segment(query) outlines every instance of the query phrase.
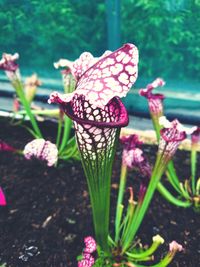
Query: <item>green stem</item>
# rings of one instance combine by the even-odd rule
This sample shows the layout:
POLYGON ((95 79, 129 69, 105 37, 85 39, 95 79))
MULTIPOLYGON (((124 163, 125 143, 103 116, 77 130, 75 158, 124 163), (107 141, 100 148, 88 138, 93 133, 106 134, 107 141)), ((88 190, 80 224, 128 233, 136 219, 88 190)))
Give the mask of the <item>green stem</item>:
POLYGON ((122 208, 123 198, 126 184, 127 172, 127 167, 126 165, 122 163, 120 179, 119 191, 118 193, 117 206, 116 210, 115 225, 115 242, 118 242, 119 238, 120 228, 121 221, 123 209, 122 208))
POLYGON ((198 195, 200 194, 200 177, 197 181, 196 190, 195 194, 198 195))
POLYGON ((180 183, 180 187, 181 191, 183 197, 187 199, 190 199, 190 196, 188 192, 185 188, 183 184, 184 183, 180 183))
MULTIPOLYGON (((167 169, 166 174, 169 181, 174 188, 177 192, 181 193, 181 191, 179 187, 179 180, 174 167, 173 161, 172 160, 168 162, 167 169)), ((159 142, 160 137, 160 133, 161 127, 159 123, 159 120, 158 115, 156 116, 152 113, 151 112, 151 116, 155 132, 156 132, 157 141, 159 142)), ((163 115, 164 114, 160 114, 159 117, 163 115)))
POLYGON ((133 260, 135 260, 145 258, 153 254, 157 249, 161 243, 155 242, 153 242, 150 248, 145 251, 141 253, 134 253, 126 252, 125 254, 130 258, 133 260))
POLYGON ((158 120, 160 119, 158 117, 151 113, 151 117, 154 129, 156 133, 157 141, 159 141, 160 137, 160 133, 161 127, 158 120))
MULTIPOLYGON (((54 117, 58 117, 59 115, 59 109, 43 109, 45 110, 41 109, 43 110, 31 110, 32 112, 32 114, 37 115, 45 116, 54 117)), ((22 115, 26 114, 26 111, 22 110, 22 111, 17 112, 17 114, 22 114, 22 115)))
MULTIPOLYGON (((169 265, 169 264, 173 259, 175 255, 175 253, 172 253, 170 252, 158 263, 150 266, 153 267, 165 267, 169 265)), ((133 266, 136 267, 148 267, 145 265, 141 265, 134 262, 133 266)))
POLYGON ((195 189, 196 179, 196 169, 197 157, 197 153, 196 149, 193 149, 192 147, 191 152, 191 173, 192 189, 193 195, 195 195, 196 187, 195 189))
POLYGON ((137 232, 142 221, 147 210, 151 200, 153 196, 158 183, 164 171, 164 163, 163 165, 160 161, 160 155, 158 155, 156 161, 155 166, 153 170, 152 174, 146 193, 143 201, 140 207, 139 213, 137 215, 132 222, 131 227, 129 227, 129 231, 127 233, 123 246, 122 253, 125 253, 130 246, 137 232))
POLYGON ((65 148, 68 142, 70 135, 70 133, 72 125, 72 121, 69 117, 65 116, 64 119, 64 132, 62 138, 61 144, 59 150, 59 154, 61 154, 65 148))
POLYGON ((169 264, 173 259, 176 253, 177 252, 168 252, 166 256, 158 263, 154 265, 151 266, 154 267, 165 267, 169 265, 169 264))
POLYGON ((157 188, 160 194, 164 197, 165 197, 166 200, 175 205, 181 207, 187 208, 191 206, 192 204, 191 202, 187 201, 182 201, 173 196, 163 185, 160 181, 157 186, 157 188))
POLYGON ((65 156, 60 156, 61 159, 66 160, 70 159, 73 155, 74 157, 75 152, 77 152, 77 148, 76 143, 71 149, 67 155, 65 156))
POLYGON ((121 238, 121 242, 124 243, 127 237, 127 235, 132 227, 132 223, 134 222, 137 217, 139 212, 140 212, 140 209, 141 205, 137 203, 136 207, 133 211, 133 213, 131 217, 129 216, 128 215, 129 215, 127 211, 127 219, 127 220, 123 228, 122 236, 121 238))
POLYGON ((180 187, 179 184, 180 184, 179 179, 176 173, 176 171, 174 167, 173 161, 170 161, 167 166, 167 169, 166 174, 169 181, 175 190, 179 193, 181 193, 180 187))
POLYGON ((112 167, 114 159, 116 148, 118 141, 120 130, 118 127, 115 131, 114 142, 113 146, 109 147, 109 146, 100 152, 98 152, 97 147, 98 144, 94 143, 93 149, 95 156, 88 154, 88 158, 84 158, 84 153, 80 147, 80 152, 83 166, 87 180, 90 196, 92 208, 94 228, 95 228, 95 234, 96 240, 100 247, 106 254, 110 254, 110 249, 108 243, 109 228, 110 206, 110 191, 111 183, 112 167))
POLYGON ((42 135, 35 118, 31 110, 30 105, 25 96, 22 83, 17 79, 16 78, 15 82, 12 82, 13 86, 15 89, 17 94, 20 99, 22 104, 24 107, 26 111, 28 116, 29 116, 30 120, 31 123, 36 135, 38 138, 42 138, 42 135))
POLYGON ((58 121, 57 135, 56 139, 56 143, 57 149, 59 147, 61 134, 62 128, 62 119, 60 114, 58 121))
MULTIPOLYGON (((69 140, 71 130, 72 126, 72 120, 68 117, 65 116, 64 119, 64 130, 61 143, 59 149, 59 154, 62 154, 69 140)), ((73 92, 75 88, 75 81, 72 75, 70 74, 69 73, 68 78, 69 80, 67 86, 63 81, 64 89, 65 93, 68 94, 73 92)), ((60 142, 61 141, 57 142, 60 143, 60 142)))

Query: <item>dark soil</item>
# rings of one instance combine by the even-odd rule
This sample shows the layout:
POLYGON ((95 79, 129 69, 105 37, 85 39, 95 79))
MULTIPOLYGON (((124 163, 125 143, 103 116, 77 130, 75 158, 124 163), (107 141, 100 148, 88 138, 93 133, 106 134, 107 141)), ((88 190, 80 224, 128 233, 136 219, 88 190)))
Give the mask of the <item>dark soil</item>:
MULTIPOLYGON (((83 238, 88 235, 93 235, 91 215, 91 210, 86 182, 80 162, 60 162, 57 168, 49 168, 43 163, 36 160, 28 161, 21 156, 8 153, 0 153, 0 184, 3 188, 7 199, 7 207, 0 207, 0 263, 7 263, 7 267, 17 267, 21 266, 32 267, 64 267, 77 266, 76 256, 80 254, 84 245, 83 238)), ((139 231, 138 236, 144 245, 150 245, 152 236, 159 233, 165 239, 165 243, 156 255, 155 260, 158 260, 168 249, 168 245, 172 240, 176 240, 183 245, 185 249, 183 253, 179 253, 170 265, 172 267, 195 267, 200 266, 200 243, 199 214, 195 213, 191 208, 187 209, 179 208, 173 206, 168 203, 157 193, 156 193, 139 231)), ((0 130, 0 138, 14 146, 23 149, 24 145, 32 139, 25 129, 17 126, 12 127, 4 120, 0 120, 1 125, 0 130)), ((183 177, 187 177, 189 172, 188 160, 189 156, 188 152, 179 151, 175 159, 176 165, 180 167, 179 174, 183 177)), ((116 156, 113 177, 113 184, 117 182, 120 170, 120 149, 116 156)), ((48 134, 48 138, 54 135, 55 129, 54 125, 47 123, 42 125, 48 134)), ((137 178, 133 179, 134 173, 130 173, 128 179, 134 187, 137 178)), ((156 148, 147 146, 146 149, 147 154, 152 155, 156 148)), ((117 192, 113 185, 112 193, 113 199, 117 192)))

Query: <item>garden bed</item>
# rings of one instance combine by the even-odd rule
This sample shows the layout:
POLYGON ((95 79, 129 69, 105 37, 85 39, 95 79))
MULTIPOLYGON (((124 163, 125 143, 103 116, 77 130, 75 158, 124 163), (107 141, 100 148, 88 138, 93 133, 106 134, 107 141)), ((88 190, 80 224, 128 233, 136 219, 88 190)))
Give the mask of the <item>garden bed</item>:
MULTIPOLYGON (((51 167, 47 167, 45 163, 34 160, 28 161, 21 156, 3 152, 0 152, 0 184, 4 190, 7 200, 7 207, 0 207, 0 263, 7 263, 7 267, 17 267, 21 266, 32 267, 64 267, 77 266, 76 256, 80 254, 84 245, 83 238, 88 235, 93 235, 91 210, 86 182, 80 162, 60 162, 57 168, 51 167)), ((183 267, 195 267, 200 265, 200 243, 199 214, 195 213, 192 209, 185 209, 177 208, 169 204, 157 193, 156 193, 138 234, 143 245, 150 245, 152 236, 159 233, 165 239, 165 243, 155 256, 155 260, 159 259, 168 249, 168 245, 170 241, 175 240, 182 244, 185 249, 183 253, 179 253, 170 265, 172 267, 178 266, 183 267)), ((33 139, 24 128, 17 126, 10 126, 7 121, 0 119, 0 138, 15 147, 23 149, 26 143, 33 139)), ((178 151, 175 158, 175 164, 179 167, 179 174, 186 178, 189 174, 189 156, 188 152, 182 151, 178 151)), ((121 150, 118 149, 113 173, 112 188, 112 203, 114 203, 115 196, 117 192, 116 187, 120 172, 121 150)), ((54 135, 55 127, 53 123, 43 123, 43 129, 49 138, 54 135)), ((137 181, 133 172, 129 174, 128 182, 134 186, 137 181)), ((145 149, 149 156, 155 150, 156 146, 146 146, 145 149)), ((112 214, 114 211, 114 204, 112 204, 112 214)))

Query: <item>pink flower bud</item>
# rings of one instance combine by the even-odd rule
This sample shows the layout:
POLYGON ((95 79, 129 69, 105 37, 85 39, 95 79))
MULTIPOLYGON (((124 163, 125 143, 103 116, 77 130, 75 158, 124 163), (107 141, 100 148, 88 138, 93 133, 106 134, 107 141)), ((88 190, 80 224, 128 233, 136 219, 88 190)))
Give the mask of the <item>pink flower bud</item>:
POLYGON ((36 159, 46 160, 49 167, 54 165, 57 162, 58 158, 58 151, 56 145, 50 142, 51 141, 46 141, 43 139, 34 139, 34 140, 28 143, 25 147, 23 152, 26 159, 30 159, 33 157, 38 158, 36 159))
POLYGON ((171 122, 170 122, 164 118, 166 117, 161 117, 160 120, 160 124, 162 124, 163 119, 164 121, 164 127, 160 132, 161 136, 159 144, 159 153, 163 154, 164 156, 164 160, 168 160, 167 161, 171 159, 175 153, 179 145, 186 137, 186 132, 183 126, 176 119, 171 122))
POLYGON ((5 206, 6 205, 6 201, 5 196, 1 187, 0 188, 0 206, 5 206))
POLYGON ((153 83, 148 84, 146 88, 144 89, 140 89, 139 93, 140 95, 145 97, 148 99, 149 109, 152 114, 159 116, 161 116, 163 112, 163 105, 164 95, 160 94, 154 94, 153 95, 152 90, 158 87, 164 86, 165 84, 164 80, 160 79, 162 78, 157 78, 157 79, 152 82, 153 83))
POLYGON ((146 88, 149 90, 155 89, 155 88, 164 86, 165 85, 165 81, 161 78, 156 78, 152 83, 148 84, 146 88))
POLYGON ((125 150, 124 148, 122 157, 123 161, 123 165, 124 164, 131 169, 136 165, 137 165, 143 162, 144 161, 143 152, 141 149, 137 148, 130 150, 125 150))
POLYGON ((78 267, 92 267, 94 265, 95 261, 93 256, 87 253, 84 253, 83 255, 83 259, 79 261, 78 262, 78 267))
POLYGON ((0 69, 2 69, 6 71, 13 72, 15 72, 18 68, 18 66, 15 61, 19 58, 19 54, 17 53, 16 53, 13 55, 5 53, 2 55, 2 59, 0 61, 0 69))
POLYGON ((196 128, 191 135, 191 138, 192 144, 196 145, 197 144, 200 142, 200 127, 196 127, 196 128))
POLYGON ((141 174, 146 177, 150 177, 151 175, 151 167, 148 162, 146 158, 143 156, 143 152, 141 148, 140 148, 143 143, 140 141, 137 135, 133 134, 134 135, 125 136, 121 137, 121 143, 122 143, 124 147, 122 157, 122 161, 124 165, 131 169, 134 168, 134 167, 139 169, 141 174))
POLYGON ((84 242, 86 247, 85 246, 84 252, 90 253, 94 253, 92 252, 96 251, 96 241, 90 236, 84 238, 84 242))
POLYGON ((0 141, 0 152, 3 151, 7 151, 14 152, 17 150, 15 148, 9 145, 1 140, 0 141))
POLYGON ((131 135, 123 136, 120 138, 121 143, 122 143, 125 150, 129 150, 133 149, 137 147, 142 147, 140 146, 144 143, 141 141, 140 142, 138 135, 134 134, 131 135))
POLYGON ((169 244, 169 248, 170 252, 179 252, 183 251, 183 246, 176 242, 177 241, 173 241, 169 244))

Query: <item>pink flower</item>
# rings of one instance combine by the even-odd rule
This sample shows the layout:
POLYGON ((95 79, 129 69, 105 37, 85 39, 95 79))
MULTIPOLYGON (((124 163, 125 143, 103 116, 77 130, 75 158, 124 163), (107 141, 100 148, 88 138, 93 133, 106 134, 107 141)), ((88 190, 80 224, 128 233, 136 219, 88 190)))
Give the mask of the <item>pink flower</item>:
POLYGON ((1 187, 0 188, 0 206, 5 206, 6 205, 6 201, 5 196, 1 187))
POLYGON ((38 158, 36 159, 46 160, 49 167, 54 165, 57 162, 58 158, 58 151, 56 145, 50 142, 51 141, 46 141, 43 139, 34 139, 34 140, 28 143, 25 147, 23 152, 26 159, 30 159, 33 157, 38 158))
POLYGON ((163 116, 164 117, 160 117, 160 124, 164 126, 164 127, 160 132, 161 136, 159 144, 159 153, 163 154, 164 158, 162 159, 167 160, 168 160, 172 158, 176 151, 179 145, 186 137, 187 129, 181 125, 179 121, 176 119, 171 122, 170 122, 163 116))
POLYGON ((161 116, 163 112, 163 103, 162 103, 164 99, 164 95, 160 94, 154 94, 153 95, 152 90, 158 87, 164 86, 165 84, 164 80, 160 79, 162 78, 157 78, 157 79, 152 82, 153 83, 148 84, 146 88, 144 89, 140 89, 139 94, 140 92, 140 95, 145 97, 148 99, 149 109, 152 114, 159 116, 161 116))
POLYGON ((13 147, 9 145, 1 140, 0 141, 0 152, 3 151, 17 152, 15 151, 17 150, 13 147))
POLYGON ((17 53, 16 53, 13 55, 4 53, 2 56, 2 59, 0 61, 0 69, 2 69, 6 71, 15 72, 18 68, 18 66, 15 61, 19 58, 19 54, 17 53))
POLYGON ((158 79, 155 79, 152 83, 148 84, 146 88, 148 89, 146 90, 150 90, 149 91, 154 89, 158 87, 161 87, 165 85, 165 81, 161 78, 156 78, 158 79))
POLYGON ((123 164, 124 164, 131 169, 135 166, 143 162, 144 161, 143 152, 140 148, 134 148, 136 149, 128 150, 124 150, 123 153, 123 164))
POLYGON ((61 67, 62 68, 64 67, 65 69, 61 71, 63 81, 64 89, 65 93, 70 93, 74 91, 76 82, 76 77, 73 76, 71 72, 71 70, 73 67, 74 62, 70 61, 66 59, 60 59, 59 61, 54 63, 54 66, 56 69, 61 67))
POLYGON ((146 177, 150 177, 151 175, 151 168, 148 162, 144 156, 143 157, 143 152, 141 148, 141 145, 144 143, 140 141, 137 135, 133 134, 128 136, 123 136, 120 140, 124 147, 123 152, 122 158, 123 164, 124 164, 129 168, 131 169, 135 167, 138 168, 139 168, 141 174, 146 177))
POLYGON ((183 251, 183 246, 176 242, 177 241, 172 241, 169 245, 169 251, 172 252, 179 252, 183 251))
POLYGON ((133 134, 134 135, 124 136, 120 139, 121 141, 124 146, 122 157, 122 163, 126 166, 131 169, 136 168, 143 177, 140 184, 140 188, 138 197, 138 201, 142 201, 146 192, 150 177, 151 177, 152 169, 147 159, 143 156, 143 152, 141 148, 142 143, 139 139, 137 135, 133 134))
POLYGON ((90 254, 96 251, 96 246, 97 248, 96 241, 92 238, 94 237, 89 236, 84 238, 85 247, 83 251, 84 251, 82 255, 82 259, 78 262, 78 267, 89 267, 93 266, 93 265, 95 261, 92 255, 90 254))
POLYGON ((138 164, 144 161, 143 153, 141 149, 138 147, 141 147, 141 144, 143 144, 139 139, 137 135, 133 134, 134 135, 122 136, 120 139, 120 140, 123 145, 123 154, 122 158, 123 162, 127 167, 132 168, 138 164))
POLYGON ((93 256, 87 253, 84 253, 83 255, 83 259, 79 261, 78 262, 78 267, 92 267, 94 265, 95 261, 93 256))
POLYGON ((130 135, 122 136, 120 139, 120 140, 123 145, 124 149, 129 151, 130 150, 134 149, 138 147, 142 147, 140 146, 144 143, 143 142, 139 140, 138 135, 134 134, 130 135))
POLYGON ((193 145, 195 145, 199 143, 200 141, 200 127, 196 127, 196 129, 194 129, 194 130, 191 134, 191 140, 193 145))
POLYGON ((96 241, 90 236, 84 238, 84 242, 86 247, 85 246, 84 252, 89 253, 94 253, 92 252, 96 251, 96 246, 97 248, 96 241))

